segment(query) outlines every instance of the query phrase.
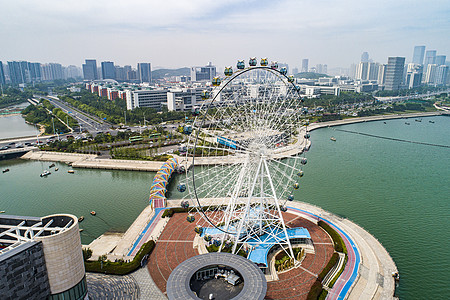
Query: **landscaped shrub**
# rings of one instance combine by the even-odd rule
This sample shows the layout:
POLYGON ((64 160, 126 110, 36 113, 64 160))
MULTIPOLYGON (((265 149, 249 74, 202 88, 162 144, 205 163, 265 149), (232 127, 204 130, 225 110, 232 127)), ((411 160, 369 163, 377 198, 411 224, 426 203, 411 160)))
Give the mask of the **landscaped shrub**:
POLYGON ((328 263, 318 276, 318 280, 322 281, 328 272, 335 266, 339 259, 339 254, 334 252, 331 258, 328 263))
POLYGON ((308 300, 317 300, 322 291, 322 285, 320 281, 318 280, 316 280, 312 286, 308 294, 307 299, 308 300))
POLYGON ((335 246, 335 250, 338 252, 342 252, 346 254, 347 254, 347 250, 344 241, 343 241, 341 236, 330 226, 326 223, 324 221, 320 220, 318 223, 318 225, 324 229, 330 235, 333 240, 335 246))
POLYGON ((97 260, 99 261, 85 261, 85 268, 87 272, 92 272, 109 274, 118 275, 125 275, 130 273, 134 271, 140 267, 141 261, 145 255, 150 254, 153 250, 155 246, 155 241, 150 241, 142 245, 142 246, 134 258, 131 262, 124 262, 122 259, 116 262, 97 260))

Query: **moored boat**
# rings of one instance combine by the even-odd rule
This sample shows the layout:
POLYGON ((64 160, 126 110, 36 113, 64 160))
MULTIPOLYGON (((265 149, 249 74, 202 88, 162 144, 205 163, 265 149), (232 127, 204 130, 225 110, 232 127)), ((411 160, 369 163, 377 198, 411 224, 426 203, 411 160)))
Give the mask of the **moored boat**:
POLYGON ((44 172, 40 174, 40 177, 45 177, 51 174, 52 173, 47 170, 44 170, 44 172))
POLYGON ((73 174, 74 172, 75 171, 71 169, 67 171, 69 172, 67 173, 73 174))
POLYGON ((5 173, 10 171, 10 169, 8 168, 6 169, 5 169, 1 172, 5 173))
POLYGON ((95 217, 96 213, 95 211, 91 211, 90 213, 93 217, 94 215, 95 217))
POLYGON ((55 171, 58 171, 59 169, 60 168, 55 168, 55 171))
POLYGON ((336 141, 336 138, 332 136, 330 139, 330 140, 335 141, 336 141))
POLYGON ((78 219, 78 222, 82 222, 84 220, 84 216, 80 216, 78 219))
POLYGON ((48 167, 51 168, 55 166, 55 164, 53 163, 48 167))

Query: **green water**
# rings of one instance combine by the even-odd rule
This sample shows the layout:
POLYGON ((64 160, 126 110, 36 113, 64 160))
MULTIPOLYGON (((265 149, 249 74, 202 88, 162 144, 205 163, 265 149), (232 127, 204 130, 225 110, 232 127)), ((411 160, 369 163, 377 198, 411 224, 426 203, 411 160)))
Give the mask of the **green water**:
MULTIPOLYGON (((307 154, 308 160, 301 190, 297 192, 296 198, 322 207, 327 210, 350 219, 363 227, 375 236, 386 248, 396 263, 401 277, 397 295, 402 299, 443 299, 449 296, 448 275, 450 268, 450 246, 449 239, 450 217, 450 148, 443 148, 386 140, 338 131, 330 127, 311 132, 312 148, 307 154), (330 140, 331 135, 337 138, 336 143, 330 140)), ((394 120, 364 123, 335 127, 348 130, 395 138, 431 143, 450 145, 450 117, 445 117, 422 118, 422 122, 416 122, 412 119, 407 120, 411 125, 405 125, 406 120, 394 120), (433 125, 429 120, 436 121, 433 125)))
POLYGON ((13 160, 0 161, 0 169, 10 168, 9 172, 0 174, 0 210, 5 210, 6 214, 40 216, 58 213, 68 213, 85 217, 84 221, 79 226, 85 230, 81 233, 82 243, 86 244, 107 231, 125 231, 148 204, 149 189, 155 173, 151 172, 138 172, 80 169, 75 169, 75 174, 66 173, 71 168, 62 163, 55 163, 59 169, 56 173, 53 168, 49 168, 50 162, 26 161, 17 159, 13 160), (46 169, 53 173, 44 179, 39 176, 46 169), (96 211, 96 216, 89 215, 92 210, 96 211))
MULTIPOLYGON (((308 162, 304 169, 305 175, 301 180, 301 187, 296 193, 296 199, 311 203, 356 222, 375 236, 386 248, 396 263, 401 275, 398 296, 402 299, 445 299, 450 293, 447 281, 450 268, 450 245, 449 241, 450 215, 450 149, 381 139, 338 131, 330 127, 311 132, 312 148, 307 154, 308 162), (331 135, 337 138, 336 143, 330 140, 331 135)), ((67 173, 68 167, 63 164, 56 164, 61 169, 47 178, 40 178, 39 174, 51 163, 14 160, 0 161, 0 169, 8 167, 11 171, 0 175, 0 210, 5 210, 10 214, 41 216, 53 213, 71 213, 79 216, 84 214, 82 241, 86 243, 108 230, 125 231, 148 203, 148 194, 154 173, 119 171, 107 171, 76 169, 73 175, 67 173), (94 218, 88 214, 93 209, 99 214, 94 218)), ((342 129, 389 137, 435 144, 450 145, 450 117, 430 117, 416 123, 413 119, 372 122, 341 126, 342 129)), ((175 187, 180 178, 175 178, 170 187, 170 197, 181 198, 175 187)))

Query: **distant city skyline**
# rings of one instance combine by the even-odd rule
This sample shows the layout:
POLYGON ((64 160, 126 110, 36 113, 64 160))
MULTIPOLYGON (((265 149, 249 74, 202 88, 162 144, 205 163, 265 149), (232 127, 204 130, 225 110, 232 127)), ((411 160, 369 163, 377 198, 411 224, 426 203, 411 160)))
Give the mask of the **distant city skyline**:
POLYGON ((359 61, 362 52, 368 52, 373 61, 386 63, 389 56, 406 57, 406 61, 411 61, 414 45, 426 45, 428 49, 437 49, 439 54, 450 55, 450 40, 446 38, 450 32, 450 2, 441 0, 421 1, 391 1, 373 2, 350 0, 337 2, 328 0, 317 2, 287 0, 281 1, 245 1, 227 0, 212 2, 204 0, 181 1, 131 1, 120 3, 101 1, 80 1, 68 0, 63 2, 47 0, 37 2, 29 0, 19 1, 3 1, 0 36, 3 45, 0 61, 21 61, 56 62, 66 65, 82 65, 86 58, 94 58, 98 61, 112 61, 118 65, 135 65, 143 61, 152 62, 152 69, 203 65, 210 61, 219 68, 233 64, 238 60, 256 56, 287 63, 292 67, 301 68, 302 59, 308 58, 310 65, 327 64, 328 68, 348 66, 359 61))

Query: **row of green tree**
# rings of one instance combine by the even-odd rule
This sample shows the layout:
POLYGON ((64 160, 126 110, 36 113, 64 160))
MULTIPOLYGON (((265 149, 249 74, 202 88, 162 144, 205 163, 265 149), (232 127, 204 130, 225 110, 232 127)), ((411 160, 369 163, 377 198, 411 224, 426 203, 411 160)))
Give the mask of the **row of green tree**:
POLYGON ((341 92, 339 96, 333 95, 322 95, 318 98, 305 99, 304 104, 305 106, 310 107, 315 106, 330 107, 338 105, 347 104, 370 102, 377 101, 371 94, 364 93, 348 92, 341 92))
POLYGON ((383 97, 405 96, 409 95, 420 94, 425 94, 428 92, 436 92, 443 91, 448 89, 448 87, 443 86, 437 87, 429 86, 423 85, 425 86, 421 86, 414 88, 410 89, 390 90, 377 91, 375 94, 376 96, 383 97))
POLYGON ((32 93, 26 91, 24 92, 18 89, 10 87, 3 89, 3 93, 4 94, 0 95, 0 109, 3 108, 25 102, 30 98, 32 97, 32 93))
POLYGON ((41 100, 40 104, 36 106, 30 105, 22 111, 26 121, 35 124, 45 125, 45 133, 49 134, 56 133, 66 133, 70 131, 59 119, 65 121, 71 128, 78 126, 78 122, 74 119, 65 113, 59 108, 54 107, 48 100, 41 100))

